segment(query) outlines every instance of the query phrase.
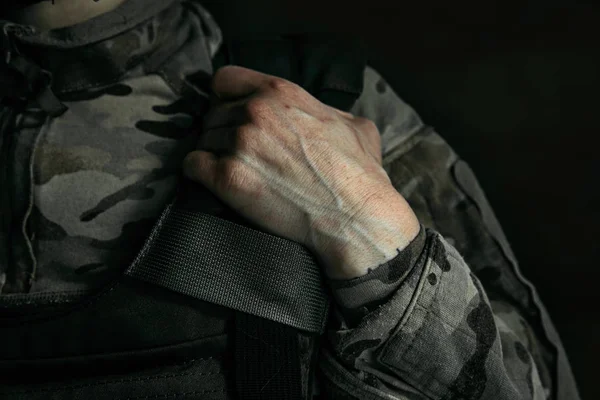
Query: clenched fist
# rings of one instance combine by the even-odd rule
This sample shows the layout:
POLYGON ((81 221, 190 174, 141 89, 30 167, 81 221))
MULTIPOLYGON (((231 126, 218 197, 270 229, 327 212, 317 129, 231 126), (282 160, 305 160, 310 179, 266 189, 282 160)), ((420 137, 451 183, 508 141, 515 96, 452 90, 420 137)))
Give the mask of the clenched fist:
POLYGON ((381 163, 380 133, 372 122, 323 104, 300 87, 286 80, 241 67, 227 66, 217 71, 212 82, 213 97, 211 108, 205 117, 198 150, 191 152, 184 161, 184 173, 191 179, 204 185, 233 209, 268 232, 303 244, 316 255, 329 278, 346 279, 363 275, 367 270, 391 259, 418 234, 419 224, 412 210, 392 185, 381 163))

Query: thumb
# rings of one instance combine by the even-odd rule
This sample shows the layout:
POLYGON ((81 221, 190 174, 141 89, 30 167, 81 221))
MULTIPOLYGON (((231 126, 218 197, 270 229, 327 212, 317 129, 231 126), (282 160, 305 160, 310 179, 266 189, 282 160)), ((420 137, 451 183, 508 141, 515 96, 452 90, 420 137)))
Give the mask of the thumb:
POLYGON ((260 87, 270 76, 253 70, 238 66, 226 66, 218 69, 212 80, 211 87, 213 91, 220 100, 225 101, 246 97, 257 91, 260 87))

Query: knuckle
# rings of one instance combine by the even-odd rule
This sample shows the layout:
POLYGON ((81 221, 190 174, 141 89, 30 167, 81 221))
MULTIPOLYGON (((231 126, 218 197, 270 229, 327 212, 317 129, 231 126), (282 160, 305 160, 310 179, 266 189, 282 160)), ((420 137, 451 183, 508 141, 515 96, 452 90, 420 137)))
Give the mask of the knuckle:
POLYGON ((367 118, 361 117, 355 117, 355 122, 363 129, 367 131, 377 131, 377 127, 375 123, 371 120, 367 118))
POLYGON ((287 92, 293 89, 293 83, 281 78, 274 78, 270 80, 269 80, 268 84, 271 89, 277 92, 287 92))
POLYGON ((373 138, 380 139, 380 134, 377 126, 373 120, 361 117, 360 117, 355 119, 356 124, 363 133, 373 138))
POLYGON ((260 117, 265 116, 270 110, 270 104, 263 98, 257 97, 252 99, 246 104, 246 108, 248 115, 252 121, 256 121, 260 117))
POLYGON ((291 98, 300 100, 302 99, 306 100, 306 98, 308 93, 300 86, 293 82, 280 78, 275 78, 269 82, 269 86, 271 89, 272 94, 276 97, 291 98))

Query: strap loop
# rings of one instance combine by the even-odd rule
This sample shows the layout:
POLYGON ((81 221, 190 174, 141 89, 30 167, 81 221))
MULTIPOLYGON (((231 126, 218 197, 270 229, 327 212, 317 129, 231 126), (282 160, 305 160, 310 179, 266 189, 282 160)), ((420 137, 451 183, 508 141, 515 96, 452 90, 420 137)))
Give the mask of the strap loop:
POLYGON ((306 331, 319 334, 324 332, 329 306, 329 298, 320 269, 309 251, 298 243, 278 237, 205 213, 181 209, 170 205, 163 213, 139 255, 125 273, 138 279, 170 289, 174 291, 306 331))

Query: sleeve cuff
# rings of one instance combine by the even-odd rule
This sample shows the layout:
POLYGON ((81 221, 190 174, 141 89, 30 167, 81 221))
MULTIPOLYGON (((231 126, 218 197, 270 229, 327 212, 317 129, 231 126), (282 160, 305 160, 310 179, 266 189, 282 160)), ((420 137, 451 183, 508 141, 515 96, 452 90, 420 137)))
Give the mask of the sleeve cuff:
POLYGON ((426 230, 421 224, 419 233, 408 246, 401 251, 392 259, 369 271, 366 275, 348 280, 327 279, 340 312, 349 328, 356 326, 362 318, 382 304, 386 303, 402 283, 406 277, 420 259, 426 242, 426 230))

